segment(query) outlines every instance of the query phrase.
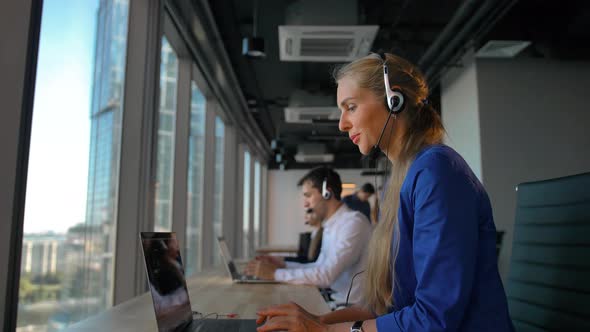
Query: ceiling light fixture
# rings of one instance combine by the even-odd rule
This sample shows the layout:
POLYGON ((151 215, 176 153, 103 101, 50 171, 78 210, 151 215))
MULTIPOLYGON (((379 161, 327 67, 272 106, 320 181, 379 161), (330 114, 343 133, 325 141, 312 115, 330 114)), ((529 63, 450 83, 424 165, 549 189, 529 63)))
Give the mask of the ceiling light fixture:
POLYGON ((254 0, 253 28, 253 37, 244 37, 242 43, 242 54, 247 57, 256 59, 259 58, 265 58, 266 54, 264 51, 264 39, 257 37, 257 28, 258 6, 258 1, 254 0))

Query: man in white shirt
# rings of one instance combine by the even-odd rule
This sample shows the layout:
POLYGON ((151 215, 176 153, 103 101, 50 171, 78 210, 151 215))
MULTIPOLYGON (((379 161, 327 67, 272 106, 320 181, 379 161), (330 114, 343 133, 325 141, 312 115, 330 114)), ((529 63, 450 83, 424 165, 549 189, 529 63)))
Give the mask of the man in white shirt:
MULTIPOLYGON (((334 170, 324 167, 320 167, 312 170, 299 181, 303 197, 303 207, 318 219, 323 220, 323 236, 320 254, 316 262, 303 264, 292 262, 288 262, 276 257, 266 257, 252 261, 248 265, 246 273, 264 279, 272 279, 288 283, 315 285, 319 287, 329 287, 335 292, 331 297, 338 303, 345 303, 353 276, 366 269, 367 249, 372 232, 372 228, 366 217, 359 212, 351 210, 341 202, 342 183, 340 177, 334 170)), ((350 293, 348 303, 359 303, 361 299, 362 288, 364 273, 355 277, 350 293)))

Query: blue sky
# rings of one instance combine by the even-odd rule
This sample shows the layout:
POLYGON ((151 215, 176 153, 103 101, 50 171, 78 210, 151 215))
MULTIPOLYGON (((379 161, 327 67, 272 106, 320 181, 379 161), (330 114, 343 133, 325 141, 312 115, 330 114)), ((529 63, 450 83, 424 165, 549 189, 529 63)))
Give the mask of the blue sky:
POLYGON ((90 138, 90 113, 93 61, 98 0, 45 0, 43 11, 38 61, 29 164, 24 229, 25 233, 48 231, 65 232, 67 228, 84 220, 85 215, 88 162, 90 138))

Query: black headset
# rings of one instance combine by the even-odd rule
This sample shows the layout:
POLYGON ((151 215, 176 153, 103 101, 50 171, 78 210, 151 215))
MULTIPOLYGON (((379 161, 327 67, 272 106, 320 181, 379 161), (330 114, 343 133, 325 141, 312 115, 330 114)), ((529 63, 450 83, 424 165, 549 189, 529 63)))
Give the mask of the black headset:
POLYGON ((391 89, 388 74, 387 58, 385 54, 377 54, 381 59, 383 63, 383 71, 384 81, 386 96, 386 104, 389 111, 389 115, 381 132, 379 138, 377 142, 373 147, 367 156, 371 160, 376 160, 379 155, 380 151, 379 145, 382 138, 385 130, 391 117, 396 115, 400 113, 404 110, 405 106, 405 97, 402 91, 398 88, 391 89))

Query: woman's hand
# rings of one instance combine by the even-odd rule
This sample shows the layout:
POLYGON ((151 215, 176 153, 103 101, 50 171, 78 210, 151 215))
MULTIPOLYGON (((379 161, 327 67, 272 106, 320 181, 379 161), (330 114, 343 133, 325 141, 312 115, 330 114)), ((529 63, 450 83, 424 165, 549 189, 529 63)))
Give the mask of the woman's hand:
POLYGON ((329 326, 320 322, 319 316, 311 314, 295 303, 292 302, 288 304, 275 306, 259 310, 257 313, 258 315, 257 324, 265 323, 257 329, 258 332, 277 331, 302 332, 329 332, 330 330, 329 326))

